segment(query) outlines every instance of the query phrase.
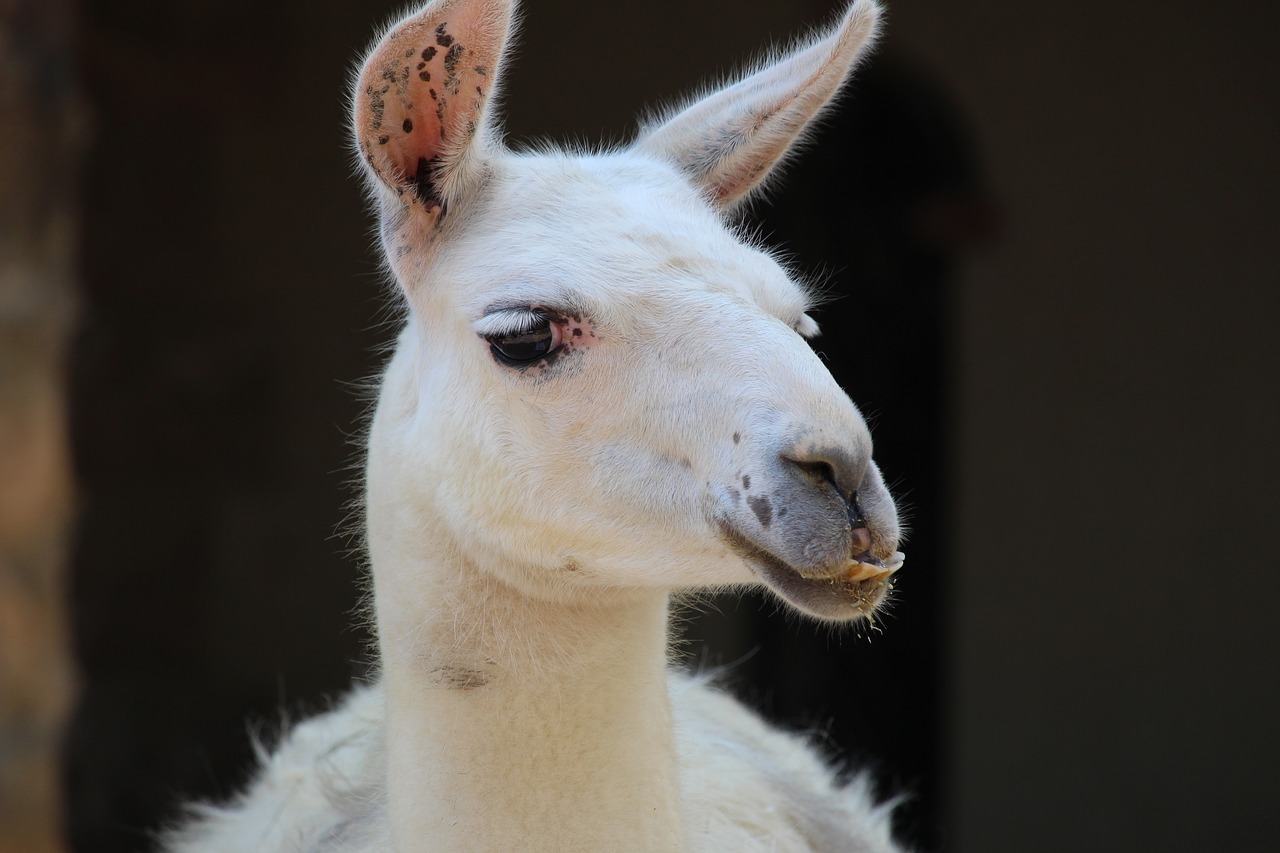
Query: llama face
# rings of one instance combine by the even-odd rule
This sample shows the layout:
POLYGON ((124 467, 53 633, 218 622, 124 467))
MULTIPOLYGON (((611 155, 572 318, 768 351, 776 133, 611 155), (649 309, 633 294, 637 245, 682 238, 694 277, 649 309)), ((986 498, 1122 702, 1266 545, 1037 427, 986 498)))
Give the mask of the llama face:
POLYGON ((384 382, 370 453, 370 513, 393 505, 473 560, 538 595, 597 587, 722 585, 763 581, 796 607, 822 618, 845 619, 871 612, 899 559, 897 513, 873 463, 867 426, 800 335, 813 332, 805 295, 768 254, 741 241, 723 222, 723 211, 756 185, 817 108, 834 92, 863 39, 851 41, 852 14, 839 35, 793 56, 792 67, 765 69, 764 95, 739 103, 743 84, 692 106, 623 151, 591 156, 507 152, 485 134, 485 99, 498 73, 506 22, 489 3, 431 6, 394 28, 370 57, 356 90, 356 134, 382 208, 383 245, 409 303, 409 321, 384 382), (426 94, 406 55, 430 78, 441 47, 453 51, 453 85, 426 94), (806 99, 801 117, 769 130, 768 121, 806 99), (726 132, 742 135, 763 122, 768 133, 726 146, 726 132), (402 133, 395 145, 383 141, 387 126, 402 133), (709 112, 709 128, 688 116, 709 112), (808 90, 821 83, 829 90, 823 98, 808 90))

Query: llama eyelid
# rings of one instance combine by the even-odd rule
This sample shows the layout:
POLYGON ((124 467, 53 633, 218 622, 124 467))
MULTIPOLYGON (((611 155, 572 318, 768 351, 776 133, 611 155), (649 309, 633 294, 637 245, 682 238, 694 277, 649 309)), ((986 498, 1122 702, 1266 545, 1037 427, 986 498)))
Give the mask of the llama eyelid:
POLYGON ((490 311, 474 324, 474 329, 481 337, 490 338, 527 332, 544 323, 555 321, 555 313, 544 309, 535 309, 531 307, 520 307, 518 308, 502 308, 490 311))

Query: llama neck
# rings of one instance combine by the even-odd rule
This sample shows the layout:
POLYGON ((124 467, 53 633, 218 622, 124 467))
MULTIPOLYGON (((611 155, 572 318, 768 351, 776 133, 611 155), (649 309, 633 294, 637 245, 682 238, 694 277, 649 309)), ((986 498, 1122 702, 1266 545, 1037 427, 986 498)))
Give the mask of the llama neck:
POLYGON ((378 624, 387 704, 388 796, 396 850, 419 849, 427 838, 432 849, 490 851, 523 849, 570 850, 681 850, 678 784, 665 675, 667 599, 665 592, 648 591, 564 604, 531 598, 463 561, 406 559, 382 566, 375 547, 374 568, 378 624))

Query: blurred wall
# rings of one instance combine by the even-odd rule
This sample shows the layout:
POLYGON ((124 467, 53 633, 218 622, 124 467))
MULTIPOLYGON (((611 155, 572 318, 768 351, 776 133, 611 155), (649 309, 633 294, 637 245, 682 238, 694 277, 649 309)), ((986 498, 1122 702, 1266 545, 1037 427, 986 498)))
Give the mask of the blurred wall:
POLYGON ((0 5, 0 199, 0 852, 61 853, 64 810, 61 781, 62 735, 75 700, 77 675, 72 659, 67 568, 75 501, 67 420, 67 354, 76 306, 80 157, 84 141, 84 109, 74 62, 74 13, 69 0, 44 0, 0 5))
POLYGON ((1237 3, 1165 2, 1047 4, 907 2, 893 4, 891 35, 947 82, 973 126, 1007 219, 1001 246, 969 271, 959 308, 955 500, 958 565, 950 616, 950 822, 957 850, 1261 850, 1273 848, 1280 637, 1272 607, 1280 591, 1274 547, 1280 470, 1280 353, 1275 328, 1280 316, 1280 178, 1280 81, 1272 50, 1280 19, 1274 4, 1237 3))

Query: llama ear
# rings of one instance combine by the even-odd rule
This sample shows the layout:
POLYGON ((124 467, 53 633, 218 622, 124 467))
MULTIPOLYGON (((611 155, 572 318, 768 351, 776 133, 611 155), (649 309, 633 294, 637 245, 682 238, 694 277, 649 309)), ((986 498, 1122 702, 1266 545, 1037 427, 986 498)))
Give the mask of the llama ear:
POLYGON ((512 0, 435 0, 392 26, 367 55, 356 80, 353 102, 353 128, 359 156, 373 177, 407 206, 437 219, 448 204, 456 201, 480 175, 479 161, 490 144, 485 105, 494 92, 513 14, 512 0))
POLYGON ((834 29, 728 86, 691 103, 655 126, 643 128, 636 147, 672 160, 706 190, 718 207, 731 208, 757 187, 837 93, 855 64, 875 39, 879 9, 874 0, 855 0, 834 29))

